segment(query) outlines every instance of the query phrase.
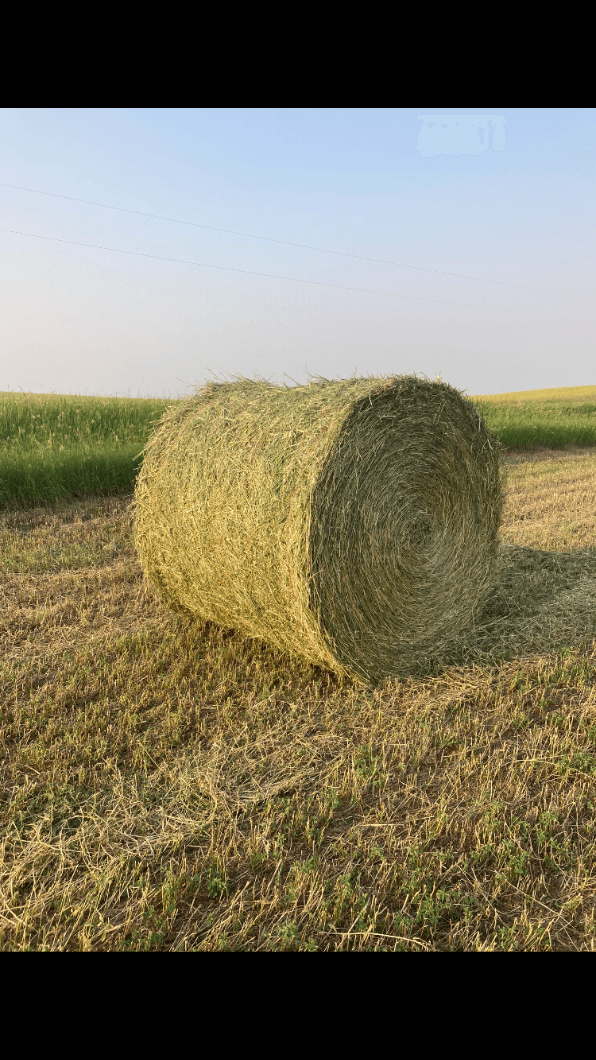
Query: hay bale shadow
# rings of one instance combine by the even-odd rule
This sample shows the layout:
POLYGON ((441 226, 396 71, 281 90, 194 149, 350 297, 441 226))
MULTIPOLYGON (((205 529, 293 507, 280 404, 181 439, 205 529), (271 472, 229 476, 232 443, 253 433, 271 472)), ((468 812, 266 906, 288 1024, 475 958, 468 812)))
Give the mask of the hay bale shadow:
POLYGON ((445 666, 490 665, 506 660, 556 652, 596 637, 596 549, 563 552, 542 550, 501 543, 496 577, 493 586, 464 642, 450 654, 429 662, 429 670, 437 672, 445 666))

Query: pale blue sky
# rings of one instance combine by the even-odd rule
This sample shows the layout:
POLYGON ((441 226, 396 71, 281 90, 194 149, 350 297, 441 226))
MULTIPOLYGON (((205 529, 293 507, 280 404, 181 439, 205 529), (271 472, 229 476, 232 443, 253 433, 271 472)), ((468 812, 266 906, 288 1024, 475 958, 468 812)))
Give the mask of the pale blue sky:
POLYGON ((0 281, 1 299, 0 390, 176 397, 211 376, 238 373, 305 382, 309 373, 335 378, 354 374, 416 372, 443 379, 472 394, 596 383, 595 186, 596 109, 422 108, 400 109, 183 109, 0 109, 0 281), (385 264, 213 230, 201 225, 396 262, 385 264), (52 241, 60 239, 225 267, 207 268, 52 241), (195 223, 191 226, 121 211, 137 210, 195 223), (317 281, 306 283, 229 271, 225 268, 317 281), (122 210, 69 201, 57 195, 97 201, 122 210), (325 284, 391 294, 341 290, 325 284), (55 194, 35 194, 6 184, 55 194))

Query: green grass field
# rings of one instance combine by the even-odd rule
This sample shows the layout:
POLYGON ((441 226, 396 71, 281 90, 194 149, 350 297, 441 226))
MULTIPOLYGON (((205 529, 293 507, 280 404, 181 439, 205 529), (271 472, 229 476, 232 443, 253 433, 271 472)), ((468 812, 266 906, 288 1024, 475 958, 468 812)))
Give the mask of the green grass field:
POLYGON ((487 424, 505 446, 512 449, 530 449, 544 446, 553 449, 570 447, 590 447, 596 445, 596 386, 550 389, 491 395, 475 396, 471 399, 481 412, 487 424))
POLYGON ((28 506, 92 495, 112 495, 132 489, 141 460, 141 452, 156 420, 170 402, 158 399, 112 398, 63 395, 20 394, 0 392, 0 507, 28 506))
MULTIPOLYGON (((174 399, 130 398, 29 394, 0 391, 0 508, 25 507, 94 495, 115 495, 132 490, 142 457, 142 450, 157 420, 168 405, 176 403, 174 399)), ((596 387, 587 386, 472 397, 488 425, 506 447, 513 449, 584 447, 596 446, 596 387)))

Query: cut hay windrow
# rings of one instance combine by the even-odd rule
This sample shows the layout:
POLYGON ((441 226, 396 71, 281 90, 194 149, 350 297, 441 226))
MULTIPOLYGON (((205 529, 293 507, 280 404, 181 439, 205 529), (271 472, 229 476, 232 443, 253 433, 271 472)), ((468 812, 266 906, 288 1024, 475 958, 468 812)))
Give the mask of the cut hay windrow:
POLYGON ((172 609, 211 621, 374 687, 385 679, 419 673, 428 661, 462 641, 491 586, 497 562, 499 529, 504 497, 498 452, 501 447, 470 400, 450 385, 409 376, 315 381, 291 388, 257 380, 209 383, 166 411, 148 443, 135 491, 135 543, 144 573, 172 609))

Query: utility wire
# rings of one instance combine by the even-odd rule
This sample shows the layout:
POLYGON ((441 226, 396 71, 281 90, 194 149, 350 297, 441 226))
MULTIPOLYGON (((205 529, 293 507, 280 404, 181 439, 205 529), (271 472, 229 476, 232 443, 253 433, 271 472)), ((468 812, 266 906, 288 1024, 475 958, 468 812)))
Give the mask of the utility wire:
POLYGON ((520 289, 549 294, 583 298, 594 301, 593 296, 584 296, 572 293, 550 291, 499 281, 475 277, 422 267, 340 251, 285 241, 269 237, 215 227, 198 223, 126 208, 104 204, 100 202, 85 200, 60 194, 0 182, 0 186, 8 187, 33 193, 54 197, 58 197, 71 201, 98 206, 104 208, 173 222, 179 224, 184 224, 209 230, 272 242, 284 245, 368 261, 385 264, 459 278, 514 287, 520 289))
POLYGON ((1 232, 52 241, 95 249, 100 249, 135 256, 141 256, 152 259, 192 265, 224 271, 231 271, 243 274, 310 284, 355 292, 377 294, 407 299, 481 309, 551 318, 552 319, 579 320, 584 319, 590 320, 593 318, 574 318, 494 307, 427 298, 406 294, 368 289, 357 288, 311 280, 259 272, 198 262, 185 259, 179 259, 140 252, 68 240, 15 230, 0 229, 1 232))

